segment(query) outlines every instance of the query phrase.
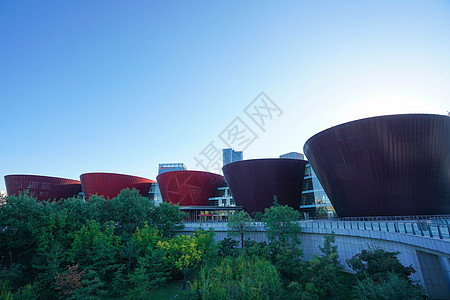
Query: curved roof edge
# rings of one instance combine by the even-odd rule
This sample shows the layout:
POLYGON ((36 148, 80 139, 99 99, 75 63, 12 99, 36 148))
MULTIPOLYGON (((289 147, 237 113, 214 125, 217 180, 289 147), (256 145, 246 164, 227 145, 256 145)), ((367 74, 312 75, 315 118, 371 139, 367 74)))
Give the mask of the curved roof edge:
POLYGON ((156 181, 145 177, 138 176, 126 174, 119 173, 105 172, 87 172, 89 173, 84 173, 80 175, 80 179, 83 176, 88 175, 86 176, 95 175, 100 175, 111 176, 109 175, 116 176, 122 176, 127 177, 140 178, 138 179, 149 181, 153 183, 156 183, 156 181))
POLYGON ((26 174, 7 174, 9 175, 5 175, 4 178, 11 177, 37 177, 51 179, 61 179, 73 181, 80 183, 81 183, 80 181, 76 179, 72 179, 63 177, 49 176, 42 175, 26 174))
POLYGON ((309 138, 307 140, 304 145, 303 149, 304 153, 305 146, 308 142, 311 139, 331 131, 360 122, 367 121, 372 119, 376 119, 394 117, 409 117, 407 116, 413 117, 424 116, 444 118, 450 118, 449 116, 445 115, 434 114, 420 113, 409 113, 407 114, 394 114, 375 116, 358 119, 339 124, 323 130, 313 135, 309 138))

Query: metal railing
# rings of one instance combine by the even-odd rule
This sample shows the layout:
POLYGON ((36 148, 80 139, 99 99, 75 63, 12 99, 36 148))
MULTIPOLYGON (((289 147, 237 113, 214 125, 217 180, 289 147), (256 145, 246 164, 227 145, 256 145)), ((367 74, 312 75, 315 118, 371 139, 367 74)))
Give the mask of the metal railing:
POLYGON ((300 222, 302 228, 317 228, 340 229, 367 230, 385 232, 389 232, 421 236, 426 237, 442 239, 450 239, 450 224, 449 220, 444 219, 437 221, 435 220, 425 219, 421 221, 386 222, 380 221, 320 221, 300 222))
POLYGON ((332 220, 339 221, 411 221, 434 220, 442 220, 448 222, 450 222, 450 215, 410 215, 408 216, 381 216, 359 217, 338 217, 332 218, 332 220))
MULTIPOLYGON (((440 239, 450 239, 450 219, 443 219, 426 219, 418 221, 409 220, 401 221, 348 221, 299 221, 300 226, 304 228, 344 229, 359 230, 364 230, 405 234, 440 239)), ((227 226, 225 222, 184 222, 187 226, 191 225, 225 229, 227 226)), ((263 228, 266 224, 263 222, 252 222, 251 226, 257 228, 263 228)))

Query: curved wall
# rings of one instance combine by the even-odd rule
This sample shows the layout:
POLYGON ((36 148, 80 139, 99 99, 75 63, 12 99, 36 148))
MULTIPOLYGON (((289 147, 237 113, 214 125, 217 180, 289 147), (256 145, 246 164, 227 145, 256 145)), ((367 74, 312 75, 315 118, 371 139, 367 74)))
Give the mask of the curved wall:
POLYGON ((137 189, 142 196, 147 196, 147 195, 152 183, 156 182, 146 178, 122 174, 110 173, 86 173, 81 175, 80 174, 81 183, 86 199, 89 199, 91 195, 97 194, 103 196, 107 199, 111 199, 118 195, 120 191, 126 188, 132 189, 133 188, 137 189))
POLYGON ((46 201, 50 199, 54 199, 58 200, 63 198, 65 199, 77 195, 81 190, 81 186, 80 181, 69 179, 54 177, 34 175, 7 175, 4 177, 8 196, 9 195, 17 195, 21 192, 28 189, 31 195, 41 202, 46 201))
POLYGON ((237 206, 242 206, 244 210, 253 215, 257 212, 264 212, 264 209, 272 206, 276 195, 280 205, 288 205, 298 210, 302 193, 302 185, 305 169, 307 163, 305 160, 291 159, 255 159, 253 160, 244 160, 228 164, 223 167, 223 171, 226 178, 235 202, 237 206))
POLYGON ((304 151, 338 215, 342 217, 362 216, 419 215, 450 214, 450 117, 439 115, 417 114, 408 114, 404 115, 392 115, 363 119, 343 124, 323 131, 310 138, 304 145, 304 151))
POLYGON ((209 172, 181 170, 182 171, 174 171, 166 172, 157 176, 157 180, 163 200, 171 203, 178 204, 181 206, 208 206, 208 198, 214 197, 218 187, 222 186, 225 180, 223 176, 209 172))

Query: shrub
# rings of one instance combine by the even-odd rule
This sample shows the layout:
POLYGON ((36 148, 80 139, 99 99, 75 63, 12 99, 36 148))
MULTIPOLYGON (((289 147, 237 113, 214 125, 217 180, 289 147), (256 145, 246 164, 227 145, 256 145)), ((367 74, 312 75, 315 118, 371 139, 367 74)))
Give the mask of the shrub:
POLYGON ((270 258, 270 250, 266 241, 259 242, 253 241, 249 239, 247 239, 244 244, 247 256, 255 256, 269 260, 270 258))
POLYGON ((363 280, 358 282, 354 289, 356 298, 358 299, 371 300, 375 300, 406 299, 425 299, 425 291, 419 284, 411 284, 409 281, 398 275, 393 273, 387 273, 386 278, 378 282, 373 279, 368 277, 363 280))
POLYGON ((238 247, 239 243, 238 241, 231 238, 225 238, 219 242, 218 245, 218 254, 223 257, 227 256, 231 256, 235 257, 240 254, 239 253, 239 249, 238 247))
POLYGON ((244 256, 240 256, 236 258, 228 257, 222 258, 219 264, 214 267, 207 265, 201 268, 198 277, 192 284, 192 292, 194 297, 198 299, 264 299, 281 299, 282 285, 277 270, 269 261, 255 257, 250 258, 244 256))
POLYGON ((391 252, 380 249, 372 249, 370 250, 363 250, 359 253, 355 255, 350 259, 346 261, 347 263, 356 273, 357 278, 361 280, 369 277, 375 281, 386 280, 388 273, 393 273, 404 279, 409 280, 410 275, 415 272, 414 268, 410 266, 408 267, 403 266, 398 259, 399 252, 391 252))

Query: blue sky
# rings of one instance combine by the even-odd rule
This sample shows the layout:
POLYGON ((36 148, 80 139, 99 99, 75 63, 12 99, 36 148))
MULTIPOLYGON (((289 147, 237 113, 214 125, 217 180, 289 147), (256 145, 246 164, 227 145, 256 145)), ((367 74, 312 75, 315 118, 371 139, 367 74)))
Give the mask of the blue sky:
MULTIPOLYGON (((99 171, 131 174, 155 179, 159 162, 183 162, 191 169, 201 169, 193 159, 212 141, 219 148, 226 147, 218 136, 238 116, 259 137, 244 150, 244 158, 276 157, 290 151, 302 152, 304 142, 315 133, 341 123, 365 117, 396 113, 425 113, 446 114, 450 107, 450 1, 410 1, 131 1, 0 1, 0 96, 2 128, 0 174, 37 174, 77 179, 81 173, 99 171), (263 132, 243 111, 262 90, 283 112, 267 122, 263 132)), ((0 190, 6 190, 2 179, 0 190)))

